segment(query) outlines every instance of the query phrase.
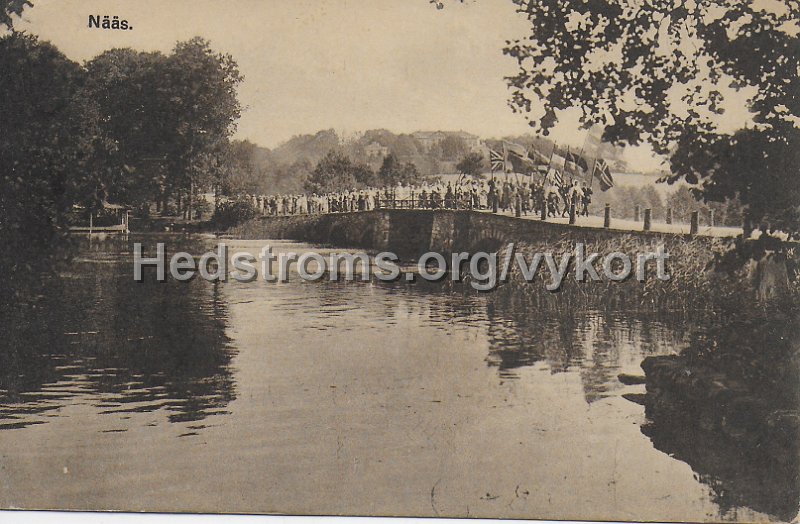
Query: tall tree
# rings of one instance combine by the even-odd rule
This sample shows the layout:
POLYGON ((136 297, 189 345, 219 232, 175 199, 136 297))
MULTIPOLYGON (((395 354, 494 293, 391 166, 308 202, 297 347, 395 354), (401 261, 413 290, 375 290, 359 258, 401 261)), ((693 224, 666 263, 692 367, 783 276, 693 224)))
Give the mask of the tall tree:
MULTIPOLYGON (((98 112, 84 92, 85 74, 80 65, 69 60, 52 45, 27 34, 13 33, 0 38, 0 159, 0 244, 6 254, 4 267, 11 275, 39 264, 47 264, 45 254, 55 251, 73 203, 96 205, 101 198, 93 161, 104 148, 97 124, 98 112)), ((7 273, 0 288, 14 277, 7 273)))
POLYGON ((459 173, 469 176, 476 177, 480 176, 484 169, 485 165, 485 159, 480 153, 474 152, 464 156, 456 166, 459 173))
POLYGON ((532 25, 529 37, 511 42, 504 51, 518 61, 519 72, 508 80, 512 90, 511 107, 526 114, 543 104, 543 115, 528 115, 532 125, 547 132, 555 124, 559 110, 580 107, 583 125, 605 124, 604 141, 633 144, 644 142, 671 159, 670 181, 682 179, 697 185, 705 199, 720 200, 738 195, 753 220, 767 219, 783 227, 797 230, 800 223, 798 169, 800 158, 800 110, 798 64, 800 60, 797 19, 800 15, 800 3, 796 0, 777 0, 768 3, 716 0, 630 2, 626 0, 513 0, 532 25), (753 124, 731 135, 719 129, 716 116, 724 111, 726 93, 746 87, 754 94, 749 101, 753 124))
POLYGON ((162 85, 165 71, 167 58, 159 52, 149 53, 128 49, 111 49, 87 62, 87 92, 96 103, 101 116, 101 131, 107 139, 113 142, 114 148, 102 161, 102 181, 111 201, 141 206, 157 200, 165 181, 165 157, 168 152, 165 147, 171 131, 162 116, 169 109, 170 103, 169 89, 162 85))
POLYGON ((356 178, 356 172, 361 168, 355 164, 344 154, 335 150, 331 150, 316 166, 305 184, 306 190, 310 192, 321 193, 344 191, 355 189, 360 184, 356 178))
POLYGON ((166 62, 161 88, 169 103, 162 116, 168 127, 167 139, 165 143, 168 171, 172 175, 166 182, 168 193, 187 196, 201 187, 208 187, 219 179, 221 166, 215 160, 219 152, 224 151, 241 112, 236 89, 243 78, 233 57, 228 54, 215 53, 207 40, 197 37, 185 42, 178 43, 166 62))
POLYGON ((398 183, 409 184, 417 183, 420 179, 420 175, 415 164, 409 162, 405 163, 400 162, 394 154, 391 153, 384 158, 381 168, 378 173, 378 180, 380 185, 388 186, 397 185, 398 183))

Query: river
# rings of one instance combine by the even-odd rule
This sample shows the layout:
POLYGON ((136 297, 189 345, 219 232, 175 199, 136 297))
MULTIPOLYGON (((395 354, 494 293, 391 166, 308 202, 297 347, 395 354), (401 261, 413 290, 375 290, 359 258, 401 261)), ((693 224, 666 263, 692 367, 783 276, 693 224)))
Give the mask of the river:
MULTIPOLYGON (((679 352, 688 342, 689 334, 704 327, 686 320, 593 313, 550 317, 493 294, 455 291, 431 284, 336 282, 210 283, 199 278, 186 283, 132 282, 131 241, 151 246, 162 237, 145 235, 87 245, 36 308, 6 324, 0 355, 0 507, 260 513, 406 515, 641 520, 766 520, 786 517, 786 496, 763 485, 769 474, 723 450, 714 464, 691 459, 685 442, 646 417, 643 406, 630 400, 645 386, 624 386, 616 378, 620 372, 639 374, 644 356, 679 352)), ((170 244, 199 254, 216 242, 213 238, 168 236, 170 244)), ((233 241, 230 248, 258 252, 267 241, 233 241)), ((273 250, 305 251, 313 246, 273 240, 273 250)), ((704 442, 683 434, 690 447, 704 442)))

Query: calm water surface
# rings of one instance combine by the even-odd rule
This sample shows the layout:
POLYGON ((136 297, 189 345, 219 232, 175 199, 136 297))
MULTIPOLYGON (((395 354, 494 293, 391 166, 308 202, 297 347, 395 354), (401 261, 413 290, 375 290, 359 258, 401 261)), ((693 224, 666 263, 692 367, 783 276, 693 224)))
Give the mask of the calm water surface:
MULTIPOLYGON (((192 281, 188 283, 133 282, 130 244, 117 241, 89 245, 34 312, 27 312, 5 326, 0 357, 0 503, 1 507, 348 514, 601 518, 649 520, 758 520, 786 518, 788 501, 769 485, 769 473, 722 449, 711 464, 691 455, 697 439, 646 417, 642 406, 622 396, 644 392, 643 386, 624 386, 615 379, 619 372, 639 373, 644 356, 677 353, 699 327, 684 322, 598 314, 551 317, 489 294, 463 294, 428 285, 291 281, 285 284, 192 281)), ((231 248, 258 252, 266 242, 276 250, 307 251, 311 246, 284 242, 228 241, 231 248)), ((215 239, 168 237, 168 245, 199 253, 216 243, 215 239)), ((153 246, 159 236, 129 238, 153 246)))

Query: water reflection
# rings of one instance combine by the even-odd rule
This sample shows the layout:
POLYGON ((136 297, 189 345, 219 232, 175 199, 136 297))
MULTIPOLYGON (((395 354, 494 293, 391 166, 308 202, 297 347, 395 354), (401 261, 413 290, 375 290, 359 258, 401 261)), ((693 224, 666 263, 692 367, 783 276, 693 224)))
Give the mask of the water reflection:
MULTIPOLYGON (((35 309, 9 316, 0 345, 0 429, 19 429, 68 416, 67 408, 82 403, 84 416, 107 415, 134 420, 101 430, 125 432, 145 425, 151 452, 165 461, 163 487, 211 484, 221 498, 242 503, 213 510, 272 511, 283 508, 263 501, 274 493, 261 488, 276 478, 287 479, 274 489, 276 500, 293 500, 302 511, 409 513, 424 514, 430 506, 430 487, 437 483, 437 504, 450 503, 449 514, 461 514, 465 505, 492 517, 501 515, 486 490, 507 491, 519 508, 506 516, 543 517, 555 507, 570 508, 577 498, 605 505, 607 514, 563 513, 565 517, 613 517, 623 515, 704 519, 720 510, 726 519, 754 519, 743 507, 787 520, 799 504, 797 434, 786 438, 793 446, 775 447, 768 438, 745 450, 679 413, 631 405, 618 397, 644 390, 620 384, 618 372, 640 372, 639 364, 646 356, 678 353, 708 327, 680 318, 644 317, 625 313, 547 314, 532 303, 499 294, 473 294, 429 284, 341 282, 235 283, 131 281, 129 243, 87 245, 70 272, 53 282, 35 309), (680 505, 653 499, 637 486, 645 478, 668 495, 690 493, 696 500, 680 505), (228 485, 237 485, 237 497, 227 496, 208 472, 223 463, 228 485), (629 458, 628 470, 608 472, 617 443, 629 458), (188 439, 171 438, 181 431, 202 433, 206 454, 188 439), (395 478, 414 488, 400 494, 405 506, 393 506, 395 478), (162 413, 152 421, 133 415, 144 412, 162 413), (487 487, 477 469, 495 477, 487 487), (379 508, 375 492, 388 492, 379 508), (309 478, 324 488, 308 491, 309 478), (221 428, 203 421, 214 414, 221 428), (309 507, 306 497, 315 496, 320 505, 309 507), (518 497, 521 491, 530 496, 530 507, 518 497)), ((124 491, 152 466, 132 454, 117 488, 124 491)), ((174 236, 168 240, 173 249, 201 253, 213 242, 174 236)), ((128 448, 139 446, 133 433, 101 436, 92 425, 91 434, 128 448)), ((71 418, 61 429, 75 443, 86 439, 71 418)), ((2 432, 6 444, 18 443, 37 430, 2 432)), ((92 458, 98 471, 122 456, 112 452, 92 458)), ((311 245, 273 243, 274 251, 311 249, 311 245)), ((142 508, 177 509, 171 497, 142 508)), ((94 471, 86 467, 85 492, 93 492, 94 471)), ((235 246, 257 253, 263 243, 235 246)), ((42 505, 50 500, 33 498, 29 505, 42 505)), ((197 511, 197 500, 184 507, 197 511)))
POLYGON ((673 353, 686 344, 688 331, 681 319, 623 316, 616 317, 598 312, 555 316, 551 313, 541 313, 531 304, 522 299, 500 295, 491 300, 487 306, 490 347, 487 359, 488 365, 496 367, 503 379, 518 379, 520 369, 542 362, 554 373, 563 373, 573 369, 579 370, 586 402, 590 403, 608 396, 609 392, 621 388, 616 376, 625 367, 638 366, 639 361, 648 355, 673 353))
POLYGON ((737 315, 730 319, 725 326, 714 326, 700 333, 681 357, 662 357, 645 364, 648 374, 647 394, 644 399, 648 421, 640 430, 652 440, 654 447, 690 465, 700 481, 710 487, 712 499, 724 514, 736 520, 738 507, 748 507, 786 521, 795 520, 800 505, 800 363, 796 358, 800 332, 791 317, 779 315, 753 319, 737 315))
POLYGON ((35 308, 9 313, 0 353, 0 429, 14 429, 46 422, 61 407, 80 397, 90 396, 101 414, 167 410, 170 421, 196 421, 223 410, 235 397, 234 382, 229 368, 234 352, 225 336, 226 306, 220 298, 220 287, 197 282, 187 284, 155 282, 151 279, 135 284, 130 275, 130 258, 127 246, 108 240, 82 250, 71 271, 50 282, 48 296, 41 297, 35 308))
MULTIPOLYGON (((783 521, 791 521, 797 516, 800 505, 800 450, 797 445, 800 434, 796 428, 785 438, 764 435, 756 445, 743 446, 733 442, 719 430, 705 426, 699 418, 688 417, 685 412, 678 409, 660 409, 648 404, 647 412, 648 422, 641 431, 651 439, 655 448, 691 466, 698 480, 710 488, 712 499, 720 508, 721 513, 733 520, 737 520, 737 508, 746 507, 778 518, 783 521)), ((700 409, 714 409, 716 406, 701 406, 700 409)))

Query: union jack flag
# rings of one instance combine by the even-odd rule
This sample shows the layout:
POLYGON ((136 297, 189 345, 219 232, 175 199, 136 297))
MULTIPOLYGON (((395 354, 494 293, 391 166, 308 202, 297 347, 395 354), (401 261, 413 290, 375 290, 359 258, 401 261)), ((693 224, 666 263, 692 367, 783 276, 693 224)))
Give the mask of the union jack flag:
POLYGON ((500 153, 496 151, 489 149, 489 156, 491 167, 491 171, 504 171, 505 167, 505 160, 504 156, 500 153))

